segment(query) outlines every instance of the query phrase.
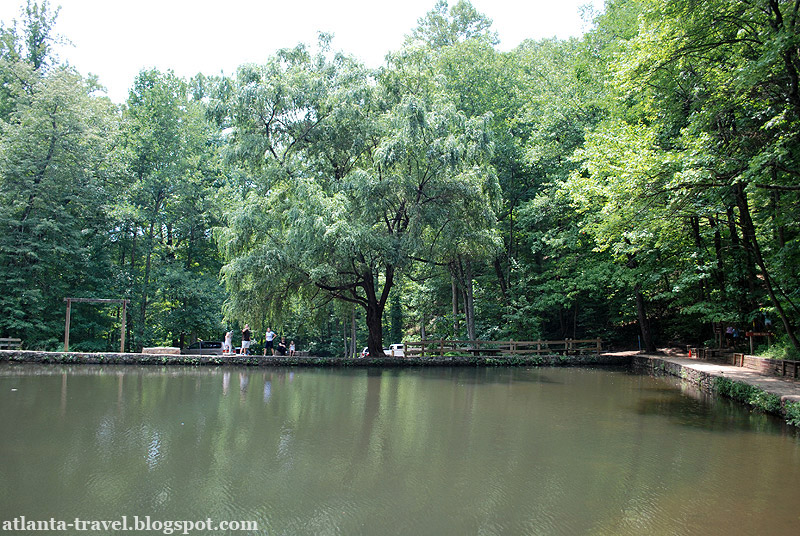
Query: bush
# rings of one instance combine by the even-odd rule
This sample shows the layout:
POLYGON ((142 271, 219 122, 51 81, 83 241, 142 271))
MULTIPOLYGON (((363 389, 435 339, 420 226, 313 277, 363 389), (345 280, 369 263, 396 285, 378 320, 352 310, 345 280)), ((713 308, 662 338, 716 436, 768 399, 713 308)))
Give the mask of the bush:
POLYGON ((760 357, 775 359, 800 360, 800 352, 797 351, 789 341, 781 340, 776 343, 771 345, 762 345, 756 348, 756 355, 760 357))
POLYGON ((800 426, 800 402, 787 402, 784 407, 785 414, 786 420, 788 424, 796 426, 800 426))
POLYGON ((733 381, 726 378, 716 378, 714 386, 716 391, 720 394, 752 406, 763 411, 774 413, 780 413, 781 407, 781 402, 779 396, 767 393, 763 389, 740 382, 733 381))

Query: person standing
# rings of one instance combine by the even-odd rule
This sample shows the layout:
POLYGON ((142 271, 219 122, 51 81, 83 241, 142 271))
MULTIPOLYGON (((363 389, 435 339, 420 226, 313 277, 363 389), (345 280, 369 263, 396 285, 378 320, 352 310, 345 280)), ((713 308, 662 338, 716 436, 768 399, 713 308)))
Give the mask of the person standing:
POLYGON ((241 353, 244 355, 249 355, 249 351, 251 339, 251 332, 248 324, 244 324, 246 325, 242 331, 242 336, 241 353))
POLYGON ((233 332, 232 330, 228 330, 225 335, 223 346, 223 354, 227 353, 228 354, 232 353, 232 344, 233 332))
POLYGON ((276 335, 269 327, 265 335, 266 340, 265 347, 265 353, 269 352, 273 356, 275 355, 274 344, 274 339, 276 335))

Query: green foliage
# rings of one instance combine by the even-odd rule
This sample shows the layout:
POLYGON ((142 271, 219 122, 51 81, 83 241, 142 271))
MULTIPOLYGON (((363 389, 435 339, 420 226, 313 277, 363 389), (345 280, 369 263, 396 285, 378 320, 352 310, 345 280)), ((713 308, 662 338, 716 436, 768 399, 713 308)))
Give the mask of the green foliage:
POLYGON ((0 262, 4 275, 0 280, 0 331, 26 339, 31 348, 54 348, 50 335, 63 331, 63 298, 102 288, 108 284, 109 257, 102 240, 108 230, 107 175, 104 159, 114 138, 112 111, 106 102, 90 97, 91 89, 73 70, 65 68, 54 69, 45 75, 20 62, 3 67, 15 71, 21 83, 13 92, 17 96, 14 110, 5 121, 0 121, 0 204, 3 208, 0 218, 0 262))
POLYGON ((157 343, 177 344, 198 338, 220 340, 223 332, 221 308, 225 295, 217 280, 221 263, 209 231, 219 220, 215 189, 222 183, 211 131, 205 119, 205 105, 190 98, 187 83, 170 72, 142 71, 135 80, 124 116, 124 144, 120 150, 126 188, 120 195, 115 213, 121 233, 118 243, 123 263, 119 266, 123 280, 133 284, 124 285, 119 291, 133 299, 136 314, 132 319, 135 346, 141 347, 157 343))
POLYGON ((718 377, 714 381, 714 390, 720 394, 752 406, 757 409, 771 413, 780 413, 781 407, 781 403, 780 396, 767 393, 763 389, 741 382, 733 381, 726 378, 718 377))
POLYGON ((468 1, 460 0, 449 10, 447 0, 437 0, 435 7, 418 21, 418 25, 412 32, 406 44, 420 43, 435 48, 450 46, 465 40, 482 39, 492 44, 497 44, 497 37, 496 32, 490 30, 492 21, 484 15, 479 13, 468 1))
POLYGON ((282 52, 265 66, 240 69, 229 112, 234 131, 232 155, 241 160, 252 185, 240 207, 231 207, 219 238, 228 262, 222 273, 231 295, 228 312, 231 317, 257 319, 261 310, 277 318, 295 303, 294 298, 320 304, 331 298, 360 305, 366 313, 372 352, 382 348, 382 315, 396 278, 422 260, 433 262, 459 251, 491 244, 492 198, 498 189, 492 171, 485 163, 491 149, 483 117, 467 118, 438 94, 390 91, 384 94, 381 83, 396 84, 405 77, 425 75, 419 72, 405 72, 373 81, 363 67, 341 56, 331 63, 322 54, 312 58, 301 48, 282 52))
POLYGON ((756 349, 756 356, 772 359, 800 360, 800 353, 790 345, 788 341, 782 340, 770 345, 765 345, 756 349))
MULTIPOLYGON (((607 59, 615 100, 606 101, 607 117, 586 134, 586 142, 574 154, 580 166, 563 185, 583 217, 582 227, 622 263, 632 268, 635 282, 656 317, 663 310, 705 323, 722 320, 745 323, 762 318, 758 313, 768 299, 795 347, 793 328, 799 318, 784 285, 796 289, 796 278, 785 271, 784 259, 795 256, 797 234, 784 225, 783 197, 794 197, 793 178, 797 165, 792 147, 797 147, 796 133, 783 118, 797 117, 797 98, 784 82, 793 76, 796 49, 787 48, 778 35, 795 32, 796 19, 787 4, 773 3, 762 11, 747 3, 671 1, 667 2, 642 1, 610 3, 589 39, 607 59), (758 274, 764 285, 754 285, 758 274)), ((686 323, 678 319, 670 321, 677 327, 686 323)))
POLYGON ((794 426, 800 426, 800 402, 786 402, 784 405, 784 412, 787 423, 794 426))

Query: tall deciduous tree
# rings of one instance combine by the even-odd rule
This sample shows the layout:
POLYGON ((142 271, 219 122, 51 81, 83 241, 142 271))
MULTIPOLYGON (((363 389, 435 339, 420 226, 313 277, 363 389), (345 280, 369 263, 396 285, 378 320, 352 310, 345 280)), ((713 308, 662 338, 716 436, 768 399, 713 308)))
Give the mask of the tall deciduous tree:
MULTIPOLYGON (((138 313, 133 319, 136 347, 162 341, 183 344, 186 336, 220 337, 222 329, 220 322, 221 293, 216 280, 220 263, 211 242, 210 229, 217 221, 212 189, 220 183, 216 166, 216 155, 205 120, 205 107, 189 95, 187 82, 170 72, 153 71, 141 71, 135 80, 124 115, 125 144, 120 149, 127 168, 127 187, 116 212, 119 222, 120 265, 128 283, 122 287, 133 299, 138 313)), ((194 93, 202 91, 199 80, 194 93)))
POLYGON ((108 195, 104 160, 114 136, 113 109, 108 101, 91 97, 93 88, 77 74, 67 68, 57 68, 43 76, 26 64, 18 62, 3 68, 13 69, 25 87, 18 87, 19 96, 8 118, 0 123, 0 265, 3 275, 0 279, 0 331, 25 338, 29 346, 52 348, 59 337, 63 327, 63 297, 94 291, 108 284, 109 261, 104 242, 108 228, 108 195))
MULTIPOLYGON (((115 109, 107 99, 95 97, 97 87, 70 68, 58 65, 51 47, 58 39, 53 30, 58 10, 52 12, 47 1, 40 3, 29 1, 22 11, 22 20, 0 28, 0 275, 0 333, 23 338, 27 347, 50 349, 56 348, 63 332, 63 297, 91 295, 110 284, 111 264, 107 249, 108 215, 113 194, 113 173, 105 158, 117 137, 115 109)), ((110 319, 82 317, 78 329, 89 328, 101 342, 110 329, 110 319)))
POLYGON ((645 304, 658 305, 669 315, 679 314, 707 323, 718 321, 759 324, 766 308, 777 313, 789 343, 798 347, 794 329, 799 313, 790 289, 797 287, 785 270, 785 260, 796 256, 795 235, 785 226, 787 211, 796 213, 785 203, 796 195, 797 137, 796 73, 798 62, 796 41, 798 17, 796 6, 790 2, 642 1, 609 2, 608 11, 590 38, 609 65, 612 99, 607 102, 605 119, 590 132, 576 156, 583 166, 565 185, 583 216, 584 228, 593 234, 600 248, 607 247, 636 275, 634 291, 644 338, 648 339, 645 304))
POLYGON ((497 182, 487 162, 491 147, 484 117, 468 118, 434 90, 436 84, 417 71, 387 72, 376 82, 363 67, 339 55, 328 61, 323 55, 311 56, 302 48, 282 52, 264 67, 240 68, 232 109, 235 149, 248 158, 255 185, 240 208, 233 208, 221 240, 229 260, 223 275, 233 295, 232 310, 238 316, 255 315, 258 308, 282 309, 295 295, 318 303, 333 299, 354 303, 365 310, 370 354, 382 355, 382 316, 397 277, 417 263, 440 261, 449 245, 465 240, 491 239, 493 197, 497 191, 497 182))

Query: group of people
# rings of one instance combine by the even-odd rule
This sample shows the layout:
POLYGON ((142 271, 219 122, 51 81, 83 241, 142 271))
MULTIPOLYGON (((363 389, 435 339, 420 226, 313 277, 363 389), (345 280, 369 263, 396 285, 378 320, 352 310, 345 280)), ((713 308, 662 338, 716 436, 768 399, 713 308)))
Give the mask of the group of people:
MULTIPOLYGON (((295 341, 291 341, 287 347, 285 337, 281 337, 277 344, 275 344, 276 334, 269 327, 265 334, 265 343, 263 355, 265 355, 269 352, 273 355, 292 356, 296 355, 295 341)), ((241 354, 250 355, 251 351, 252 333, 248 324, 246 324, 242 330, 241 354)), ((226 332, 223 344, 223 354, 228 353, 233 353, 232 340, 233 342, 233 331, 230 330, 226 332)))

